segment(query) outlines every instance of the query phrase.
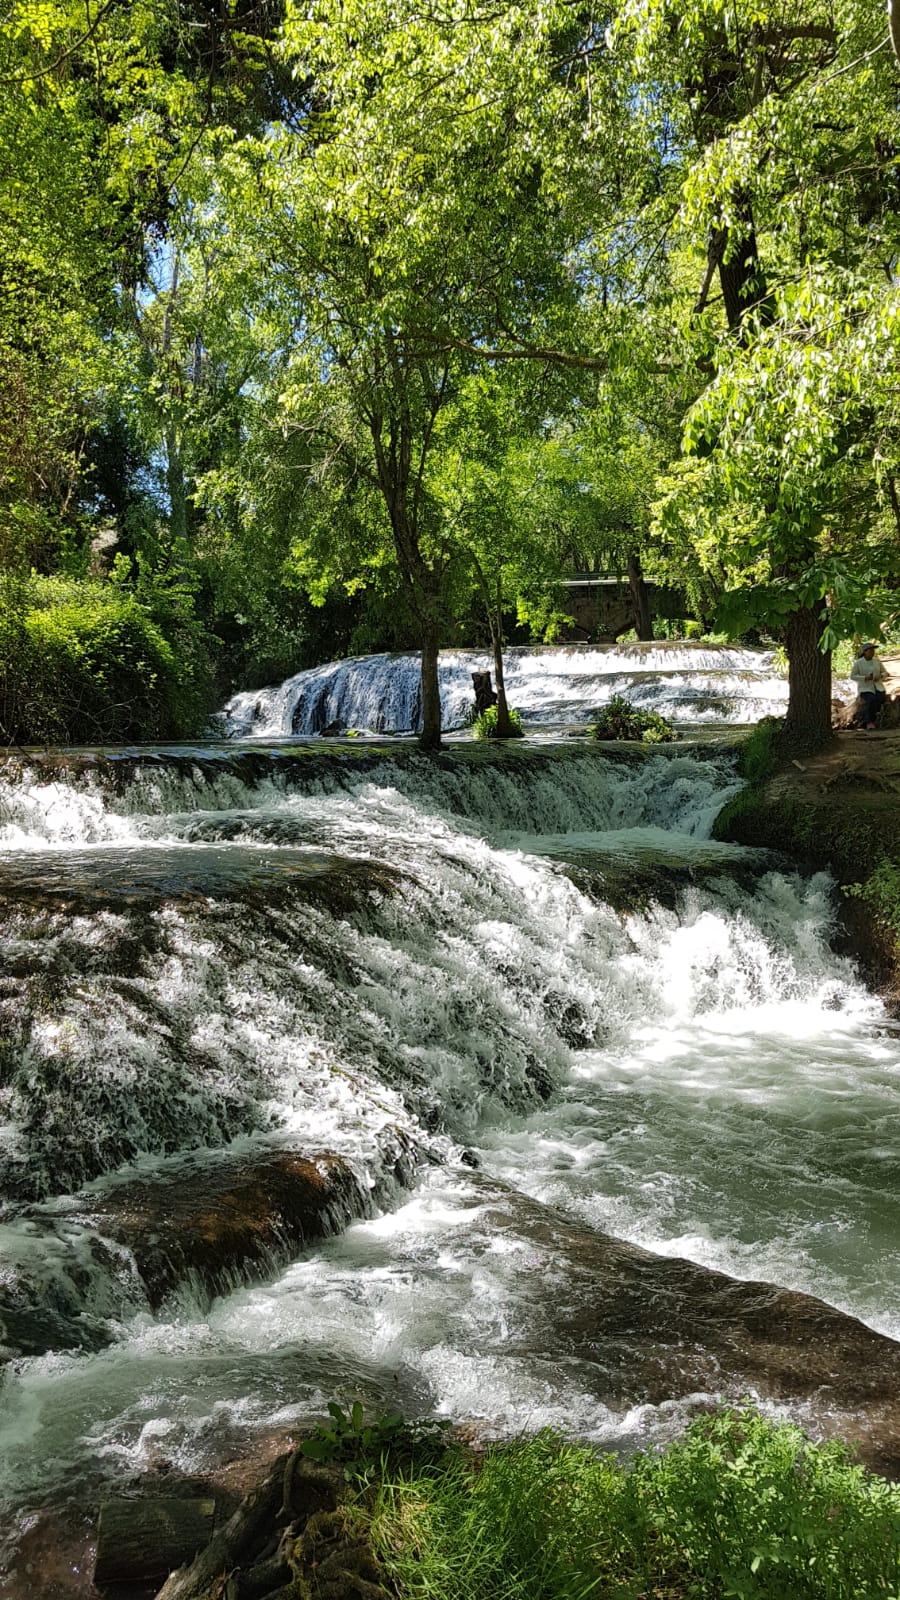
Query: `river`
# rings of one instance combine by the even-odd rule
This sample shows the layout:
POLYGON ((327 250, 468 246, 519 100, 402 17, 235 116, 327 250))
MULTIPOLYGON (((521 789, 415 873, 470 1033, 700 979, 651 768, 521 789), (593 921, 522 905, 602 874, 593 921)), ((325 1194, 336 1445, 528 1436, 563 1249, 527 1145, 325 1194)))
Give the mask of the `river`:
MULTIPOLYGON (((265 704, 255 740, 9 760, 0 786, 0 894, 3 898, 0 1084, 0 1304, 7 1358, 0 1426, 0 1498, 6 1515, 0 1593, 24 1596, 22 1566, 47 1507, 85 1518, 103 1495, 169 1474, 201 1473, 322 1412, 332 1397, 463 1419, 488 1438, 548 1424, 619 1451, 670 1437, 716 1395, 748 1393, 828 1430, 828 1414, 858 1415, 858 1397, 829 1402, 788 1363, 735 1336, 734 1293, 704 1269, 811 1295, 898 1340, 900 1049, 894 1025, 849 959, 833 953, 831 883, 773 858, 709 840, 714 814, 739 787, 733 744, 701 739, 646 752, 550 737, 502 752, 460 740, 437 758, 422 758, 408 741, 289 741, 265 704), (333 1236, 301 1249, 275 1248, 212 1289, 188 1271, 155 1297, 111 1220, 141 1192, 165 1196, 291 1151, 337 1153, 357 1183, 333 1236)), ((762 681, 740 660, 719 697, 737 703, 762 681)), ((141 1226, 165 1239, 165 1205, 141 1226)), ((294 718, 296 689, 281 691, 281 716, 294 718)), ((75 1574, 58 1595, 89 1593, 75 1574)), ((535 700, 558 706, 558 680, 535 700)), ((567 719, 586 708, 571 692, 567 719)))

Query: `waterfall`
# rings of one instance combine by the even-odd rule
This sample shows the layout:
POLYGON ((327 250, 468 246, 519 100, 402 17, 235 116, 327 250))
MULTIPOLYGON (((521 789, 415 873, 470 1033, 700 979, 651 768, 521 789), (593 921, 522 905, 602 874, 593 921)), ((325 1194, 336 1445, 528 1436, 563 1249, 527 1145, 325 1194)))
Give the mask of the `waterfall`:
MULTIPOLYGON (((642 709, 657 710, 676 723, 699 724, 753 723, 765 714, 783 715, 788 687, 772 651, 658 642, 620 646, 511 647, 504 656, 507 697, 531 727, 589 723, 613 695, 624 695, 642 709)), ((360 729, 382 734, 414 731, 421 725, 418 654, 373 655, 330 663, 298 673, 277 687, 235 694, 224 709, 224 728, 228 737, 272 738, 317 735, 328 729, 360 729)), ((447 650, 440 653, 439 672, 443 725, 449 730, 463 727, 473 702, 472 672, 492 670, 492 660, 486 653, 447 650)))
POLYGON ((817 1294, 890 1334, 900 1333, 895 1141, 900 1056, 891 1027, 847 960, 833 953, 830 881, 709 839, 714 814, 739 787, 732 753, 720 748, 607 751, 583 744, 500 751, 462 744, 432 759, 411 749, 131 751, 23 764, 0 788, 0 948, 0 1187, 1 1311, 9 1353, 0 1434, 0 1490, 13 1547, 38 1509, 75 1482, 91 1497, 165 1464, 190 1473, 315 1414, 335 1394, 470 1417, 499 1434, 549 1422, 613 1448, 668 1436, 721 1383, 719 1347, 706 1365, 647 1365, 637 1346, 594 1355, 571 1295, 609 1234, 665 1266, 672 1258, 817 1294), (154 1297, 121 1214, 127 1196, 218 1183, 299 1152, 326 1152, 350 1177, 332 1223, 343 1232, 300 1248, 288 1238, 211 1285, 188 1274, 154 1297))

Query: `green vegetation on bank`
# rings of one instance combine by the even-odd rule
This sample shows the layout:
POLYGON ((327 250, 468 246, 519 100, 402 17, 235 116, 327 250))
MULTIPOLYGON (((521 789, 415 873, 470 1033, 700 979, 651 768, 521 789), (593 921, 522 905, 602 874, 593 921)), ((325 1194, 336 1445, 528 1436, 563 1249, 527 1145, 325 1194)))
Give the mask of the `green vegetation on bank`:
POLYGON ((674 742, 678 736, 669 722, 657 712, 641 710, 621 695, 615 695, 599 713, 595 723, 589 728, 589 736, 598 740, 610 740, 639 741, 647 743, 674 742))
POLYGON ((501 733, 499 729, 499 713, 497 705, 486 707, 486 710, 476 716, 472 724, 472 735, 477 740, 494 740, 502 738, 510 738, 519 739, 525 737, 520 713, 511 707, 508 712, 508 725, 509 731, 501 733))
POLYGON ((107 581, 32 577, 0 588, 0 742, 66 744, 173 738, 194 732, 202 721, 210 695, 209 672, 201 629, 177 594, 157 593, 155 605, 143 603, 133 588, 107 581))
POLYGON ((900 860, 883 857, 865 880, 849 886, 847 892, 865 906, 880 925, 888 931, 894 943, 894 949, 900 952, 900 860))
MULTIPOLYGON (((812 1444, 795 1425, 768 1420, 749 1407, 698 1417, 679 1442, 625 1464, 547 1432, 490 1448, 484 1456, 450 1445, 433 1430, 410 1430, 395 1416, 367 1427, 331 1407, 336 1421, 300 1450, 317 1461, 346 1465, 342 1524, 358 1562, 363 1547, 370 1588, 348 1591, 414 1600, 670 1600, 895 1600, 900 1592, 900 1490, 855 1464, 840 1443, 812 1444)), ((291 1592, 302 1598, 317 1592, 297 1578, 291 1592)))
POLYGON ((737 773, 745 779, 745 787, 720 810, 713 823, 712 837, 722 840, 734 839, 734 829, 741 825, 752 825, 752 820, 764 808, 763 791, 765 783, 777 769, 779 763, 778 738, 784 724, 780 718, 767 717, 760 720, 738 747, 737 760, 737 773))

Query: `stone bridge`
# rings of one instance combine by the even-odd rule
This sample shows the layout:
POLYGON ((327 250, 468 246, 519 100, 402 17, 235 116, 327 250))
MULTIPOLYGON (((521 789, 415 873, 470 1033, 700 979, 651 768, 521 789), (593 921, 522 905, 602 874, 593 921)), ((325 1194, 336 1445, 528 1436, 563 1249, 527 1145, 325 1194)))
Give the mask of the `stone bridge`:
MULTIPOLYGON (((564 607, 573 619, 573 623, 561 631, 560 638, 563 642, 613 643, 623 634, 636 626, 635 610, 628 580, 590 576, 576 576, 561 581, 564 594, 564 607)), ((684 595, 677 589, 648 582, 646 586, 652 618, 673 620, 690 619, 693 615, 684 595)))

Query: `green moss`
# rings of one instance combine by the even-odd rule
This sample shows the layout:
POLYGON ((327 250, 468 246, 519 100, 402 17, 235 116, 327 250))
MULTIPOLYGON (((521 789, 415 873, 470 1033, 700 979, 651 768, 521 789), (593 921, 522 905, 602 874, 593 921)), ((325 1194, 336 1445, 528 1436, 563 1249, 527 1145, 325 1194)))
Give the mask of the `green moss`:
POLYGON ((774 773, 778 764, 777 740, 783 725, 783 719, 769 716, 760 720, 739 747, 738 772, 752 785, 762 784, 774 773))

